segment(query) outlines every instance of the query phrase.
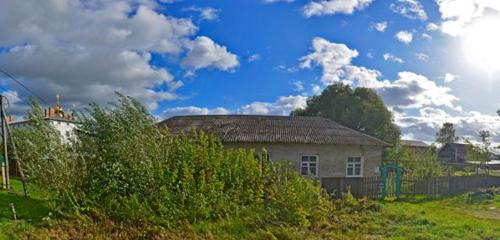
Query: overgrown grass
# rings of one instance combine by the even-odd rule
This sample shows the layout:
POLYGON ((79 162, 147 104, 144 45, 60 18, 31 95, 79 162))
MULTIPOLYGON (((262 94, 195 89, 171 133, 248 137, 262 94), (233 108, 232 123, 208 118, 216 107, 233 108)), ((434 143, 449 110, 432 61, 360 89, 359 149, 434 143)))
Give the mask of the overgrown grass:
POLYGON ((47 195, 41 192, 37 192, 35 187, 31 186, 32 198, 25 199, 21 194, 21 186, 19 181, 13 180, 13 189, 16 193, 0 192, 0 239, 67 239, 71 238, 88 239, 248 239, 500 239, 500 190, 491 190, 460 195, 446 198, 380 202, 365 200, 346 199, 336 202, 336 217, 314 228, 304 228, 286 224, 275 224, 257 223, 246 218, 255 219, 259 212, 250 210, 236 218, 223 219, 218 221, 209 221, 192 224, 187 223, 177 228, 164 228, 160 226, 138 226, 124 225, 105 218, 89 217, 62 218, 53 216, 49 218, 47 195), (9 203, 15 203, 19 221, 15 223, 12 219, 12 213, 9 207, 9 203))

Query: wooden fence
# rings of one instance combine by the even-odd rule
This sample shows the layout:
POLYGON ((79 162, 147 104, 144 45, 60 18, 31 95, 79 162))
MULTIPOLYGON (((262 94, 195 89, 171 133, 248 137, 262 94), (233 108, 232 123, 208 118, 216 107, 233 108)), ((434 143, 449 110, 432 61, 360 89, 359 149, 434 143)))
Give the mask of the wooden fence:
MULTIPOLYGON (((435 177, 424 179, 419 179, 403 176, 401 180, 401 195, 409 197, 416 195, 434 196, 441 195, 462 193, 488 187, 500 187, 500 177, 484 175, 475 175, 473 176, 459 176, 435 177)), ((350 190, 354 197, 381 198, 381 178, 378 176, 375 177, 353 178, 338 177, 324 178, 321 179, 321 184, 328 194, 338 197, 350 190)), ((389 178, 387 189, 387 197, 394 197, 396 192, 393 178, 389 178)))

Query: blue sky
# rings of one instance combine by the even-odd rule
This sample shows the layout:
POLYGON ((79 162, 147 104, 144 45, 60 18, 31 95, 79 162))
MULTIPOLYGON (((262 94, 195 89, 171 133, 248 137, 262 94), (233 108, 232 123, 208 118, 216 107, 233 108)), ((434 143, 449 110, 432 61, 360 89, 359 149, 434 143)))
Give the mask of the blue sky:
MULTIPOLYGON (((446 120, 455 123, 460 136, 474 138, 479 130, 491 130, 496 141, 500 142, 500 118, 494 114, 500 106, 500 101, 496 94, 500 88, 500 57, 500 48, 493 41, 500 38, 500 4, 484 0, 438 0, 434 1, 402 0, 294 0, 197 1, 181 0, 129 0, 115 1, 103 0, 81 1, 75 0, 53 1, 45 4, 34 1, 0 3, 0 68, 11 73, 44 98, 53 101, 55 93, 61 94, 67 105, 83 106, 91 100, 103 104, 112 100, 114 90, 139 98, 159 119, 182 114, 273 114, 286 115, 295 108, 305 106, 305 100, 334 82, 341 81, 352 85, 374 88, 384 99, 407 138, 433 141, 435 133, 446 120)), ((29 94, 5 78, 0 82, 11 102, 10 111, 19 116, 26 111, 29 94)))

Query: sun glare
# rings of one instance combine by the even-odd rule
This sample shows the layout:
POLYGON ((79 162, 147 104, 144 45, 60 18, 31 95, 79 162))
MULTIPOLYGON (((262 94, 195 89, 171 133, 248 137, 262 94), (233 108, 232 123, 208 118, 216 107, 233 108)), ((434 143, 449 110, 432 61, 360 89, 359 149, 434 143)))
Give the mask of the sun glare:
POLYGON ((466 30, 464 42, 464 50, 467 60, 473 65, 477 67, 482 71, 492 74, 500 69, 500 18, 485 18, 477 21, 466 30))

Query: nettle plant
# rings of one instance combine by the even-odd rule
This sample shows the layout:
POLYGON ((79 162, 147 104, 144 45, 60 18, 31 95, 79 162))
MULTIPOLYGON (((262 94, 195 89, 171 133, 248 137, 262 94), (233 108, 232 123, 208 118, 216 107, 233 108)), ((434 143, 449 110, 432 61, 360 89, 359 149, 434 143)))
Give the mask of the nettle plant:
POLYGON ((225 149, 219 139, 201 132, 192 131, 181 136, 174 136, 165 128, 158 127, 155 119, 142 104, 132 98, 119 95, 118 101, 105 108, 93 103, 77 116, 79 124, 76 141, 68 144, 58 140, 57 134, 42 118, 39 106, 35 103, 29 117, 34 121, 33 127, 16 132, 21 156, 29 164, 27 169, 29 180, 40 186, 58 193, 58 201, 60 209, 86 213, 99 212, 114 220, 137 224, 152 222, 172 226, 181 221, 195 222, 242 216, 249 216, 258 222, 295 224, 306 226, 326 218, 331 204, 317 183, 301 177, 289 167, 267 161, 265 151, 256 155, 253 150, 237 149, 225 149))

